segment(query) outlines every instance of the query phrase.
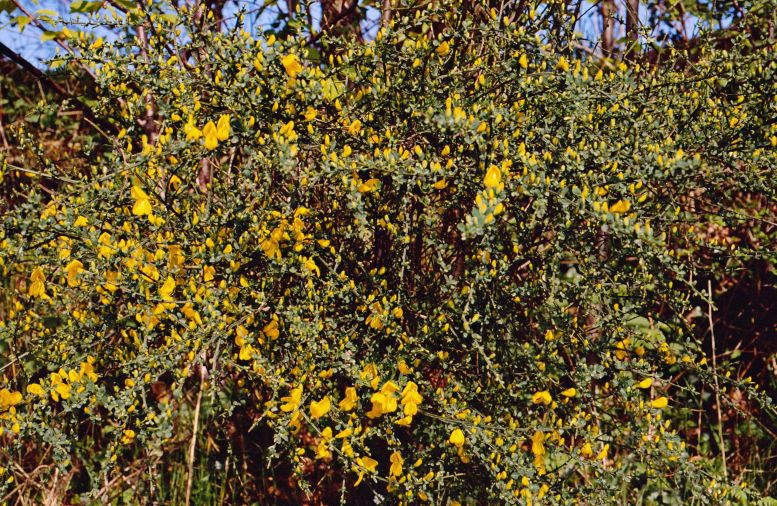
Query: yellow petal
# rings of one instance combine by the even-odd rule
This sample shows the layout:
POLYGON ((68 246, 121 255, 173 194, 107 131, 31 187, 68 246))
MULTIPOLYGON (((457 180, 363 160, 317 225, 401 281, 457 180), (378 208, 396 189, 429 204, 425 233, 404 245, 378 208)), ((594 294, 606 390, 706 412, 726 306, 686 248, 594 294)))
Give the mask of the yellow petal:
POLYGON ((331 404, 329 396, 325 396, 324 398, 319 401, 315 401, 311 402, 310 407, 310 411, 312 419, 316 419, 320 418, 328 413, 331 407, 331 404))
POLYGON ((631 205, 629 201, 625 200, 620 200, 614 204, 610 208, 610 212, 614 214, 622 214, 629 211, 631 205))
POLYGON ((450 51, 450 45, 448 41, 444 41, 435 49, 436 53, 440 56, 444 56, 447 55, 450 51))
POLYGON ((665 396, 661 396, 652 401, 651 404, 652 407, 657 409, 661 409, 667 406, 668 404, 668 400, 665 396))
POLYGON ((303 68, 301 64, 298 56, 294 54, 290 54, 282 57, 281 62, 286 72, 290 77, 294 78, 297 74, 303 70, 303 68))
POLYGON ((220 115, 216 129, 216 136, 219 141, 223 141, 227 140, 229 136, 231 131, 230 122, 230 114, 220 115))
POLYGON ((32 395, 36 395, 40 397, 45 397, 45 393, 44 389, 38 384, 36 383, 32 383, 28 385, 26 389, 27 393, 32 395))
POLYGON ((133 215, 140 216, 149 215, 152 213, 153 209, 149 200, 147 199, 143 199, 141 200, 137 200, 133 206, 132 211, 133 215))
POLYGON ((460 429, 456 428, 451 433, 449 437, 449 442, 455 446, 459 447, 463 445, 465 441, 464 433, 460 429))
POLYGON ((542 404, 547 405, 551 403, 552 399, 551 394, 547 391, 541 391, 535 393, 532 398, 532 402, 535 404, 542 404))
POLYGON ((536 458, 545 454, 545 450, 543 442, 544 442, 544 435, 541 431, 536 431, 532 437, 532 445, 531 449, 536 458))
POLYGON ((361 465, 369 471, 372 472, 376 470, 378 462, 370 457, 365 456, 357 460, 361 465))
POLYGON ((376 190, 380 180, 373 178, 366 181, 359 186, 358 191, 361 193, 365 193, 372 192, 376 190))
POLYGON ((495 165, 491 165, 486 174, 484 178, 484 185, 489 189, 501 189, 501 172, 499 168, 495 165))
POLYGON ((205 140, 204 142, 206 149, 211 150, 215 149, 217 147, 218 143, 217 128, 213 121, 209 121, 205 126, 202 131, 205 140))
POLYGON ((171 301, 173 300, 171 296, 175 289, 176 284, 174 278, 168 276, 163 285, 159 289, 159 294, 161 298, 165 301, 171 301))
POLYGON ((348 130, 349 134, 354 135, 356 135, 360 132, 362 125, 361 121, 358 119, 356 119, 349 125, 348 130))

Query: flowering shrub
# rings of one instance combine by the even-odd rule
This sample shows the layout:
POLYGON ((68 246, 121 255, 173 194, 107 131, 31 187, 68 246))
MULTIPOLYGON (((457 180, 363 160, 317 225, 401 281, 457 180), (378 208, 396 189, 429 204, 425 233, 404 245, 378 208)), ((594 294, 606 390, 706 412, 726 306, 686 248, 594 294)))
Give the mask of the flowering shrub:
POLYGON ((199 13, 140 12, 140 6, 119 18, 129 25, 150 14, 154 33, 142 52, 133 37, 108 43, 69 33, 71 42, 98 75, 98 114, 115 122, 120 133, 103 138, 109 149, 91 160, 91 174, 50 194, 30 187, 23 202, 2 217, 0 264, 11 287, 0 325, 0 343, 9 359, 0 396, 0 422, 7 492, 16 486, 10 468, 34 454, 73 476, 72 492, 104 501, 103 483, 132 475, 126 482, 154 494, 154 485, 136 473, 161 473, 165 452, 240 456, 244 480, 263 501, 359 501, 550 504, 651 501, 669 503, 758 502, 759 491, 725 477, 725 467, 690 448, 698 383, 736 386, 768 410, 768 400, 753 384, 716 375, 693 332, 694 289, 700 273, 692 258, 701 246, 734 262, 775 253, 740 247, 732 240, 707 245, 697 225, 711 218, 742 219, 731 203, 742 192, 774 199, 776 126, 774 44, 740 51, 704 53, 692 72, 593 61, 535 37, 547 21, 532 11, 517 19, 429 11, 398 18, 370 42, 329 41, 330 54, 311 51, 304 36, 254 38, 244 31, 195 30, 199 13), (435 37, 429 24, 445 26, 435 37))

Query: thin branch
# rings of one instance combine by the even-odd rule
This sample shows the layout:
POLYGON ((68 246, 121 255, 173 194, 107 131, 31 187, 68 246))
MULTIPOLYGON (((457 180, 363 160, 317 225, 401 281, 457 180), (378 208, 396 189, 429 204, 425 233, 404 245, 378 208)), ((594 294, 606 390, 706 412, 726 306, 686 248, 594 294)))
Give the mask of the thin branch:
POLYGON ((723 475, 727 479, 727 467, 725 445, 723 434, 720 395, 720 391, 717 372, 717 363, 713 316, 712 315, 712 287, 711 280, 708 280, 707 292, 708 298, 708 318, 710 329, 712 355, 713 375, 715 390, 716 405, 718 422, 718 431, 723 467, 723 475))
POLYGON ((18 65, 25 71, 37 79, 45 87, 51 91, 71 101, 76 108, 83 113, 84 117, 92 123, 98 125, 107 131, 114 135, 118 133, 118 128, 114 125, 96 116, 92 109, 76 98, 48 76, 6 45, 0 42, 0 55, 4 56, 18 65))
POLYGON ((187 480, 185 502, 186 506, 190 505, 192 483, 193 481, 193 470, 196 444, 201 404, 205 380, 205 367, 200 365, 200 381, 197 398, 196 402, 191 440, 188 453, 188 459, 187 480))

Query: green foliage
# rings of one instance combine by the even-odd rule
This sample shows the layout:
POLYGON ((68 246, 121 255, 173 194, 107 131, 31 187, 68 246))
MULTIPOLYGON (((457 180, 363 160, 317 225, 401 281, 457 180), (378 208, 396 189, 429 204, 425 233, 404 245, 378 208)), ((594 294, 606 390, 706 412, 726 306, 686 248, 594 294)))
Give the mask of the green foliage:
MULTIPOLYGON (((304 34, 255 39, 243 31, 200 30, 201 14, 181 9, 179 18, 154 14, 147 44, 131 36, 112 43, 71 35, 69 42, 97 76, 96 111, 121 127, 120 135, 103 137, 104 153, 89 157, 91 174, 52 193, 29 189, 23 202, 2 217, 0 263, 14 290, 0 322, 8 385, 0 393, 0 414, 8 492, 14 491, 13 465, 31 453, 50 459, 60 473, 77 472, 69 493, 97 502, 109 500, 102 485, 140 469, 177 474, 192 440, 202 468, 229 461, 243 486, 234 501, 347 503, 391 498, 391 502, 561 504, 573 503, 740 504, 758 501, 759 490, 726 477, 725 463, 700 446, 692 431, 716 436, 716 427, 691 426, 692 410, 714 386, 737 389, 769 411, 771 401, 750 382, 716 374, 688 317, 700 300, 696 279, 710 275, 696 259, 701 250, 725 269, 756 258, 774 262, 773 231, 765 231, 761 247, 711 235, 707 225, 731 226, 757 219, 733 203, 744 195, 772 201, 777 193, 774 42, 703 52, 691 71, 594 61, 535 36, 550 27, 548 18, 529 10, 514 20, 443 9, 408 12, 368 43, 324 38, 323 51, 311 51, 304 34)), ((153 480, 127 480, 127 502, 143 502, 143 493, 178 503, 178 492, 155 492, 153 480)), ((201 498, 226 493, 214 482, 201 498)), ((127 14, 128 24, 143 18, 139 7, 127 14)))

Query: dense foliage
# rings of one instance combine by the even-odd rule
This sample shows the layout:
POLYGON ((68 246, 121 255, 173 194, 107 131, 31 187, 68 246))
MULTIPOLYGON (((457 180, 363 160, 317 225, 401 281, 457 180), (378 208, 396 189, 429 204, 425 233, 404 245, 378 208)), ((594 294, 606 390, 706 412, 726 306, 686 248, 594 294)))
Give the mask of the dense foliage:
MULTIPOLYGON (((65 477, 68 501, 182 502, 158 486, 171 480, 169 462, 186 459, 205 476, 238 476, 226 502, 370 502, 455 504, 766 503, 760 484, 728 475, 719 420, 699 422, 699 407, 732 391, 772 417, 771 400, 748 378, 720 374, 696 329, 714 309, 706 283, 715 273, 746 270, 756 261, 774 265, 777 122, 775 40, 742 34, 729 52, 704 46, 692 53, 668 50, 661 65, 594 58, 544 36, 552 19, 538 6, 509 19, 492 10, 406 10, 368 42, 326 33, 315 46, 304 32, 255 37, 243 30, 202 30, 203 12, 155 4, 154 9, 133 7, 109 21, 128 26, 150 19, 149 38, 103 39, 65 32, 76 53, 62 62, 87 66, 96 74, 94 111, 117 127, 117 134, 102 130, 79 176, 59 176, 53 164, 26 159, 49 185, 24 184, 1 220, 0 261, 8 286, 0 322, 0 343, 5 355, 0 405, 4 490, 14 497, 19 469, 52 462, 45 472, 65 477)), ((19 128, 16 142, 31 146, 35 140, 19 128)))

